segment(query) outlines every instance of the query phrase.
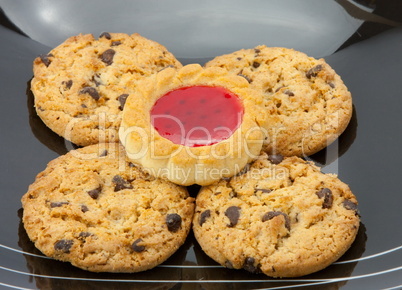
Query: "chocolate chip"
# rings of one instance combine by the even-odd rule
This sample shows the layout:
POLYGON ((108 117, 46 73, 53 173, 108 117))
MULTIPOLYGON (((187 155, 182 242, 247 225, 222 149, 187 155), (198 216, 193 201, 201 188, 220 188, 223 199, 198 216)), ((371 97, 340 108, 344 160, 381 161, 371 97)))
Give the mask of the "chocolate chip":
POLYGON ((84 239, 88 237, 94 235, 89 232, 80 232, 79 236, 77 237, 80 239, 84 239))
POLYGON ((47 67, 51 64, 51 59, 50 61, 49 57, 53 57, 53 54, 49 54, 45 55, 43 54, 38 56, 40 57, 40 58, 43 64, 47 67))
POLYGON ((113 41, 111 44, 111 46, 117 46, 121 45, 121 41, 113 41))
POLYGON ((100 96, 96 89, 93 87, 86 87, 82 88, 79 92, 79 94, 88 94, 95 100, 99 100, 100 98, 100 96))
POLYGON ((237 225, 240 215, 240 207, 235 206, 231 206, 225 210, 225 215, 229 218, 230 224, 226 225, 229 227, 233 227, 237 225))
POLYGON ((256 52, 257 54, 261 52, 261 50, 257 48, 255 48, 254 50, 255 54, 256 52))
POLYGON ((249 272, 254 273, 256 274, 261 272, 260 267, 262 266, 259 264, 255 266, 255 259, 251 257, 247 257, 243 265, 243 269, 244 269, 249 272))
POLYGON ((283 87, 284 89, 284 86, 280 86, 282 87, 277 87, 279 88, 275 89, 275 93, 282 89, 283 87))
POLYGON ((123 110, 124 107, 128 96, 130 95, 128 94, 123 94, 119 96, 118 99, 118 100, 120 103, 119 109, 122 110, 123 110))
POLYGON ((113 62, 113 58, 116 52, 112 49, 109 49, 105 51, 100 55, 100 59, 107 65, 111 65, 113 62))
POLYGON ((102 190, 102 186, 99 186, 98 188, 91 190, 87 192, 91 198, 96 199, 98 198, 102 190))
POLYGON ((260 191, 264 193, 269 193, 273 191, 269 189, 257 188, 255 188, 254 192, 256 193, 256 192, 260 191))
POLYGON ((254 61, 252 65, 254 68, 257 68, 261 65, 259 64, 261 63, 257 62, 254 61))
POLYGON ((272 218, 277 216, 281 214, 281 212, 277 211, 270 211, 265 214, 264 215, 262 218, 262 222, 268 221, 268 220, 272 219, 272 218))
POLYGON ((61 251, 65 253, 70 253, 70 250, 74 242, 73 240, 61 239, 63 240, 58 240, 54 245, 54 249, 57 251, 61 251))
POLYGON ((247 164, 241 169, 242 170, 238 172, 235 176, 237 177, 242 175, 248 172, 251 166, 249 163, 247 164))
POLYGON ((133 187, 130 182, 124 179, 119 175, 115 175, 112 180, 112 181, 115 185, 114 191, 116 192, 125 189, 132 189, 133 187))
POLYGON ((294 93, 293 92, 289 90, 285 90, 284 93, 285 94, 289 96, 294 96, 294 93))
POLYGON ((169 231, 173 232, 177 232, 181 227, 181 223, 182 221, 181 216, 175 213, 171 214, 168 214, 166 217, 166 223, 169 231))
POLYGON ((81 205, 81 211, 84 213, 90 210, 89 209, 86 205, 85 205, 81 205))
POLYGON ((238 195, 236 191, 234 190, 232 190, 229 195, 231 199, 232 198, 236 198, 238 195))
POLYGON ((99 156, 99 157, 103 157, 107 156, 108 152, 109 151, 105 149, 99 156))
POLYGON ((264 222, 270 220, 275 217, 281 215, 284 217, 285 221, 285 226, 290 232, 291 227, 290 223, 290 219, 288 215, 282 212, 278 211, 268 211, 262 218, 262 222, 264 222))
POLYGON ((62 207, 64 205, 69 204, 69 202, 51 202, 50 205, 51 208, 62 207))
POLYGON ((331 82, 327 84, 332 88, 335 88, 335 84, 331 82))
POLYGON ((345 199, 342 203, 343 206, 348 210, 352 210, 357 211, 358 209, 357 204, 348 199, 345 199))
POLYGON ((275 155, 270 155, 268 156, 268 160, 272 163, 276 165, 281 163, 283 161, 284 157, 280 154, 273 154, 275 155))
POLYGON ((99 38, 105 37, 106 39, 110 40, 111 38, 111 37, 110 33, 106 32, 104 32, 100 34, 99 38))
POLYGON ((316 194, 321 200, 322 198, 324 199, 322 204, 322 208, 331 208, 333 203, 333 196, 332 191, 328 188, 323 188, 316 192, 316 194))
POLYGON ((73 80, 69 80, 67 81, 63 81, 62 84, 63 85, 65 86, 66 90, 72 89, 71 88, 73 84, 73 80))
POLYGON ((316 77, 319 72, 323 69, 323 66, 321 65, 316 65, 316 66, 312 68, 308 71, 307 70, 306 77, 309 79, 313 78, 311 77, 316 77))
POLYGON ((201 227, 211 215, 211 211, 210 210, 206 210, 202 212, 200 216, 199 224, 201 227))
POLYGON ((101 79, 99 74, 96 74, 92 76, 91 80, 95 85, 97 87, 101 85, 102 85, 101 79))
POLYGON ((133 250, 134 251, 140 253, 138 252, 143 252, 145 250, 145 246, 137 245, 142 242, 144 241, 140 238, 136 240, 135 240, 132 245, 131 247, 133 250))

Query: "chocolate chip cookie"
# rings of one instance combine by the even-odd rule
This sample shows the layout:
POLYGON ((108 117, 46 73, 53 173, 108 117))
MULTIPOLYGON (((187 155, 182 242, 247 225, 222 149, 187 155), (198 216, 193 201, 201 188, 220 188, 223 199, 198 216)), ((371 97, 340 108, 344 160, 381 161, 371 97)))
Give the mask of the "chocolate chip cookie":
POLYGON ((23 212, 23 223, 29 237, 38 249, 48 256, 61 261, 67 261, 77 267, 94 272, 138 272, 152 268, 166 260, 170 256, 183 244, 190 229, 194 208, 194 201, 185 188, 163 180, 153 178, 132 163, 126 158, 123 148, 117 143, 101 143, 74 150, 50 162, 45 170, 37 175, 36 179, 22 198, 23 212))
POLYGON ((206 67, 216 66, 224 68, 233 73, 242 76, 249 81, 252 87, 256 90, 263 93, 266 99, 275 102, 275 108, 268 107, 269 121, 266 128, 268 137, 263 149, 270 154, 281 154, 287 156, 308 156, 324 148, 330 144, 345 130, 352 116, 352 99, 350 93, 340 77, 323 59, 316 59, 296 50, 278 47, 258 46, 252 49, 244 49, 225 55, 219 56, 207 63, 206 67))
POLYGON ((118 130, 121 119, 121 113, 127 97, 135 91, 137 81, 167 67, 181 67, 180 63, 165 47, 158 43, 136 34, 129 35, 121 33, 103 33, 96 39, 92 34, 80 35, 71 37, 45 55, 41 55, 35 59, 33 64, 34 76, 31 82, 31 89, 35 97, 35 105, 37 113, 46 125, 59 135, 76 144, 82 146, 104 142, 118 142, 118 130))
POLYGON ((219 182, 201 189, 196 199, 196 210, 193 221, 193 230, 197 240, 206 254, 225 267, 235 269, 243 269, 255 273, 262 273, 274 277, 293 277, 306 275, 324 269, 343 255, 353 242, 358 232, 360 218, 357 209, 357 200, 347 185, 339 180, 335 175, 323 173, 314 165, 297 157, 270 156, 263 154, 242 174, 219 182))

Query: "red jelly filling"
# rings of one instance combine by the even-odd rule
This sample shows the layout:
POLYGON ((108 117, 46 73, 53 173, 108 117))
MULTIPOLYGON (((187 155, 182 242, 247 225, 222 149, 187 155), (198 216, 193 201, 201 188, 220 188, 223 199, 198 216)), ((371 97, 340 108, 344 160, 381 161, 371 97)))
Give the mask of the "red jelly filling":
POLYGON ((243 105, 237 96, 228 90, 221 87, 199 86, 192 86, 177 89, 169 92, 157 100, 151 111, 151 120, 152 124, 159 134, 174 143, 192 147, 211 145, 229 138, 241 124, 244 111, 243 105))

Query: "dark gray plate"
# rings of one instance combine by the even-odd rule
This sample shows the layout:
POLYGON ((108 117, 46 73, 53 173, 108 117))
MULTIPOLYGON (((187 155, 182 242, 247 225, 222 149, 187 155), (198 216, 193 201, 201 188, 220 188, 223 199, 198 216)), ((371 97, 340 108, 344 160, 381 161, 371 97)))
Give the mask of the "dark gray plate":
MULTIPOLYGON (((283 1, 49 1, 14 1, 0 0, 2 11, 0 18, 0 152, 1 156, 0 183, 0 288, 35 289, 207 289, 288 288, 292 287, 326 289, 378 289, 383 288, 398 289, 402 287, 402 235, 401 218, 402 191, 398 181, 401 177, 402 150, 402 99, 401 94, 402 72, 402 1, 283 1), (195 62, 203 63, 215 56, 242 48, 250 48, 258 44, 292 47, 315 57, 325 57, 328 62, 341 76, 352 93, 354 102, 354 113, 352 121, 343 135, 328 148, 310 157, 326 172, 337 173, 343 181, 349 184, 359 201, 362 225, 356 241, 348 252, 337 262, 323 271, 296 279, 276 279, 220 267, 203 253, 191 234, 185 245, 164 264, 146 272, 134 274, 96 274, 76 269, 68 264, 48 259, 34 248, 21 225, 21 198, 38 173, 43 170, 49 161, 74 147, 48 129, 35 114, 29 82, 32 77, 32 61, 37 55, 45 53, 71 35, 83 33, 98 35, 103 31, 132 33, 137 32, 166 46, 185 64, 195 62)), ((192 194, 196 193, 197 187, 191 187, 192 194)))

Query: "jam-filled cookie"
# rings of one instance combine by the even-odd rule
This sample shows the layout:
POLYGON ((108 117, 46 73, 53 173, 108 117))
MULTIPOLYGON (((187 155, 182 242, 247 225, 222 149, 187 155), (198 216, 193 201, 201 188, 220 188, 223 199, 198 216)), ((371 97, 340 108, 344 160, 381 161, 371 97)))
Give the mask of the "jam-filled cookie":
POLYGON ((219 56, 207 63, 205 67, 222 67, 233 73, 245 77, 252 87, 263 94, 265 98, 275 102, 275 112, 269 114, 269 121, 267 125, 268 138, 263 149, 270 154, 281 154, 287 156, 308 156, 324 148, 330 144, 345 130, 352 116, 352 99, 349 91, 339 76, 323 59, 316 59, 296 50, 277 47, 258 46, 252 49, 244 49, 225 55, 219 56))
POLYGON ((250 87, 249 83, 243 78, 232 74, 221 68, 203 68, 197 64, 190 64, 178 70, 168 68, 140 82, 135 93, 129 96, 124 107, 119 139, 125 147, 128 155, 134 162, 138 162, 153 175, 162 177, 181 185, 189 185, 194 184, 205 185, 213 183, 223 177, 230 177, 242 170, 245 165, 256 158, 260 153, 265 136, 262 128, 265 124, 268 111, 273 110, 274 105, 263 100, 262 96, 250 87))
POLYGON ((328 266, 342 256, 351 245, 356 237, 360 223, 357 208, 357 200, 347 185, 339 180, 335 175, 322 173, 316 166, 295 156, 283 158, 279 155, 268 155, 264 153, 242 174, 202 188, 196 199, 196 210, 193 221, 193 229, 196 238, 205 253, 224 267, 235 269, 243 269, 255 273, 262 273, 274 277, 293 277, 305 275, 318 271, 328 266))
POLYGON ((179 61, 163 46, 138 34, 129 35, 121 33, 103 33, 97 39, 91 34, 73 36, 47 54, 36 58, 33 65, 34 76, 31 82, 31 89, 35 97, 35 105, 37 113, 46 125, 59 135, 76 144, 82 146, 104 142, 118 142, 118 129, 120 125, 122 111, 127 97, 135 91, 137 80, 157 72, 166 67, 181 67, 179 61))
POLYGON ((30 239, 34 242, 36 247, 46 255, 55 259, 69 262, 76 267, 95 272, 138 272, 152 268, 163 262, 170 256, 184 243, 191 226, 194 209, 194 201, 185 188, 164 180, 154 178, 127 159, 122 146, 117 143, 92 145, 72 151, 50 162, 45 170, 39 174, 22 199, 23 211, 23 224, 30 239))

